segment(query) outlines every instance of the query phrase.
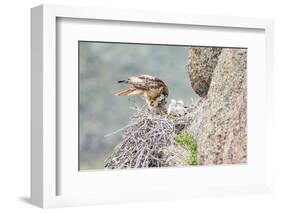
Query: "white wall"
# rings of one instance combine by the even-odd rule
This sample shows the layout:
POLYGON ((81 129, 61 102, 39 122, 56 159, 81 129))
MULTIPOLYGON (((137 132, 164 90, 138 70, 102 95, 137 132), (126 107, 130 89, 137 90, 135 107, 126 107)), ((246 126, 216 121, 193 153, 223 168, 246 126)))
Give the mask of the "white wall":
MULTIPOLYGON (((0 212, 7 212, 17 211, 26 212, 38 212, 40 209, 28 204, 30 169, 29 165, 30 161, 29 153, 30 139, 29 129, 30 85, 30 13, 29 9, 34 6, 44 3, 69 4, 76 5, 76 1, 72 0, 41 1, 33 0, 10 0, 1 2, 0 13, 1 32, 0 49, 1 74, 0 81, 1 102, 0 106, 1 136, 0 160, 1 164, 0 187, 0 212)), ((275 18, 275 94, 276 131, 279 123, 280 113, 276 111, 281 108, 280 99, 281 71, 280 55, 281 51, 281 18, 280 7, 278 1, 268 0, 257 1, 237 0, 228 1, 224 0, 205 0, 179 1, 175 0, 164 3, 164 0, 157 1, 149 0, 136 1, 108 0, 99 1, 91 0, 80 0, 78 5, 89 6, 110 7, 115 8, 178 12, 182 12, 194 14, 207 14, 262 17, 275 18)), ((140 204, 116 205, 89 207, 67 209, 71 212, 81 211, 90 212, 141 212, 145 211, 168 212, 182 211, 191 212, 238 212, 242 211, 257 212, 271 212, 281 210, 280 204, 281 196, 280 183, 281 177, 280 173, 280 167, 277 163, 280 159, 281 139, 276 132, 273 156, 275 162, 274 167, 279 169, 275 174, 275 178, 276 182, 274 195, 250 196, 214 199, 196 199, 184 201, 163 202, 140 204)), ((66 209, 58 209, 51 212, 59 212, 66 209)))

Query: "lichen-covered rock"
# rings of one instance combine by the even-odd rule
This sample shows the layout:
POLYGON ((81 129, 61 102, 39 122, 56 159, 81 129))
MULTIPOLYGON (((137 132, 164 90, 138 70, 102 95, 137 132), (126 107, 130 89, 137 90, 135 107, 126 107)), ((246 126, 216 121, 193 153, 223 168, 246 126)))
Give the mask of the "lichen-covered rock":
MULTIPOLYGON (((246 129, 246 98, 247 94, 246 87, 246 74, 247 54, 246 49, 237 49, 223 48, 218 58, 217 64, 213 71, 212 78, 207 96, 201 99, 189 114, 189 119, 190 121, 185 130, 193 134, 198 144, 198 163, 202 165, 211 164, 222 164, 245 163, 246 159, 247 134, 246 129)), ((196 64, 196 61, 188 61, 192 64, 196 64)), ((197 58, 193 58, 189 60, 201 60, 197 58)))
POLYGON ((213 72, 217 64, 219 55, 220 55, 222 48, 210 48, 201 47, 197 48, 190 48, 188 60, 189 61, 188 66, 188 73, 191 83, 193 89, 199 96, 204 97, 207 95, 211 81, 213 72))

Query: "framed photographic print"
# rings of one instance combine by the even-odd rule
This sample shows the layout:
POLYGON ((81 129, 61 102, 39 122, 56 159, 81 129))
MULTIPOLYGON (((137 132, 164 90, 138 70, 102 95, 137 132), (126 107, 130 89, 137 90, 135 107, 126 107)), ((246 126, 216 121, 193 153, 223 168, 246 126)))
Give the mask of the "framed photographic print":
POLYGON ((102 203, 135 202, 150 200, 180 199, 189 197, 259 193, 270 192, 270 135, 272 99, 270 93, 273 75, 272 50, 273 46, 272 35, 273 26, 272 20, 266 19, 151 13, 143 11, 104 10, 93 8, 43 5, 31 9, 32 73, 32 130, 31 195, 32 203, 41 207, 49 207, 83 205, 102 203))

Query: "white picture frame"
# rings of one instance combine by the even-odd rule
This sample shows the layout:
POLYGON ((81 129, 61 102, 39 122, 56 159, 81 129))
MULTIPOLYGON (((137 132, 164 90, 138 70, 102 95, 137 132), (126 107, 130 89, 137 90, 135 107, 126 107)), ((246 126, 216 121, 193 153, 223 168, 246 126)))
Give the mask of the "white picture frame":
MULTIPOLYGON (((270 93, 273 86, 273 21, 269 19, 206 16, 200 15, 174 14, 164 14, 141 11, 127 11, 107 9, 91 8, 68 6, 42 5, 31 9, 31 54, 32 58, 31 69, 32 90, 31 119, 32 138, 31 145, 31 197, 32 203, 43 208, 65 206, 88 205, 102 203, 125 202, 132 201, 176 199, 189 197, 223 195, 246 194, 270 192, 271 185, 270 156, 270 140, 272 99, 270 93), (266 125, 263 143, 267 151, 263 153, 262 160, 264 164, 257 170, 258 174, 265 173, 262 177, 258 178, 250 185, 252 175, 243 182, 243 178, 237 182, 232 184, 228 182, 214 185, 208 185, 200 186, 200 181, 193 183, 193 187, 187 185, 180 188, 175 185, 168 185, 167 189, 153 188, 151 192, 145 195, 141 188, 148 190, 142 185, 135 190, 112 191, 109 195, 107 189, 103 194, 101 187, 99 194, 91 195, 82 190, 78 193, 60 193, 61 181, 68 181, 60 178, 60 174, 66 164, 59 164, 60 155, 59 148, 57 142, 57 106, 58 98, 57 93, 58 83, 56 71, 58 67, 57 62, 57 51, 58 47, 57 36, 58 22, 60 18, 72 20, 74 19, 83 20, 118 21, 119 25, 123 23, 150 23, 163 26, 167 28, 175 26, 197 26, 215 29, 240 30, 258 30, 263 32, 264 58, 263 69, 267 79, 263 79, 265 87, 260 90, 267 96, 263 99, 267 115, 263 117, 266 125)), ((181 172, 183 176, 190 172, 190 168, 182 168, 178 170, 172 168, 163 170, 146 170, 114 171, 114 175, 109 171, 104 171, 107 175, 91 174, 84 173, 82 178, 77 181, 89 181, 89 177, 109 180, 120 177, 119 182, 128 178, 144 178, 148 175, 162 175, 173 179, 181 172)), ((71 187, 68 191, 79 191, 80 187, 70 173, 65 173, 70 175, 67 187, 71 187)), ((222 169, 227 170, 230 176, 235 169, 227 166, 218 168, 205 168, 218 172, 211 178, 215 179, 222 169)), ((202 176, 201 169, 192 168, 194 172, 202 176)), ((247 168, 242 166, 239 172, 246 172, 247 168)))

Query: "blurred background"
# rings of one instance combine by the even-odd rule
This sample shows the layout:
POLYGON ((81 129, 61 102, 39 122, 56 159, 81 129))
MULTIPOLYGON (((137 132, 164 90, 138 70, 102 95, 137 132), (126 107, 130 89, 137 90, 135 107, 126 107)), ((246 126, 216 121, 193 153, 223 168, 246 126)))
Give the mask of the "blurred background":
POLYGON ((124 90, 127 86, 123 84, 117 84, 118 80, 126 79, 131 76, 137 76, 143 74, 153 75, 163 80, 167 85, 169 89, 168 103, 171 99, 182 100, 188 105, 199 98, 193 91, 187 74, 186 67, 188 56, 188 47, 181 46, 135 44, 107 43, 88 42, 79 41, 79 86, 80 90, 79 97, 79 132, 80 137, 79 146, 79 162, 80 170, 84 170, 103 169, 104 161, 114 148, 121 140, 121 132, 106 137, 104 136, 112 133, 128 124, 128 119, 134 111, 128 107, 135 103, 141 106, 146 102, 139 97, 120 97, 114 96, 117 92, 124 90))

